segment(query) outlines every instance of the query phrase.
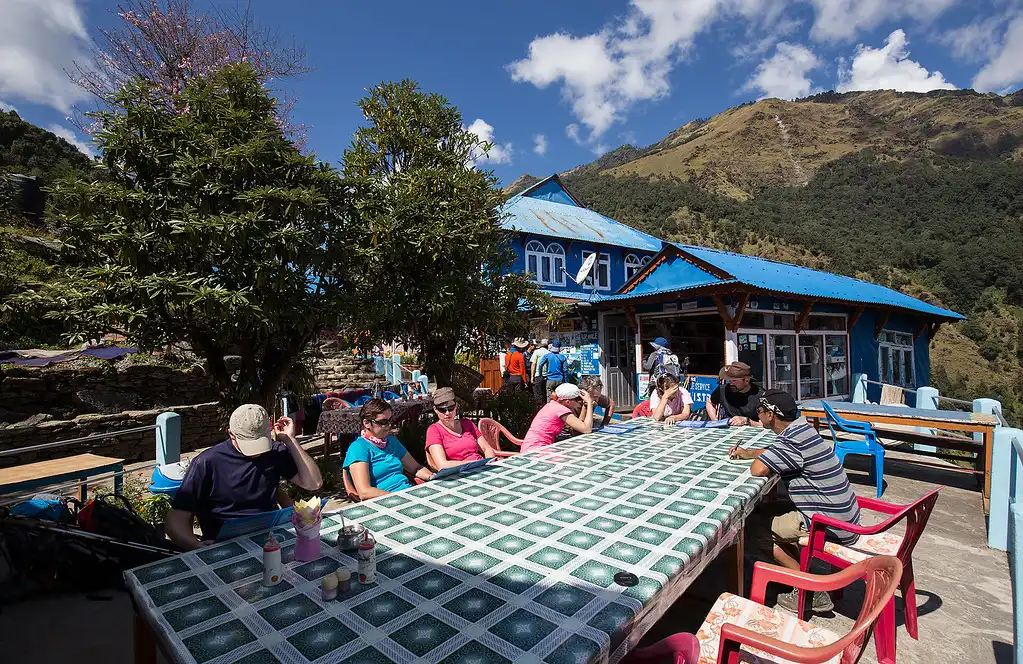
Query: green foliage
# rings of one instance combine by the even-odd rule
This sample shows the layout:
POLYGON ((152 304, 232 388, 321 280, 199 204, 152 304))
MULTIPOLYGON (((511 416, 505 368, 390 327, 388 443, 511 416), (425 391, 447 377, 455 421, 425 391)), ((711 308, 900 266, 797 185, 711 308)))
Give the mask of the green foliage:
POLYGON ((73 145, 52 133, 22 120, 14 110, 6 112, 0 111, 0 167, 7 171, 39 177, 43 185, 49 185, 61 177, 89 171, 94 163, 73 145))
POLYGON ((112 110, 96 113, 105 180, 78 178, 59 182, 53 187, 50 221, 64 232, 65 256, 75 264, 25 300, 48 307, 48 316, 69 325, 75 341, 105 332, 123 332, 131 343, 146 349, 183 342, 206 362, 227 403, 246 401, 269 403, 310 340, 327 325, 346 323, 344 267, 352 251, 345 214, 346 197, 337 172, 301 154, 283 135, 274 112, 276 104, 248 65, 231 65, 211 77, 192 79, 171 109, 147 81, 133 81, 111 100, 112 110), (225 357, 239 355, 240 366, 235 377, 225 357))
POLYGON ((464 128, 461 113, 440 95, 423 93, 414 81, 378 84, 359 104, 369 124, 359 129, 344 156, 343 172, 354 201, 354 216, 364 237, 359 255, 360 293, 364 297, 378 338, 396 338, 417 349, 427 374, 441 385, 448 385, 457 349, 478 347, 484 339, 505 339, 526 329, 526 318, 519 312, 519 302, 538 293, 522 275, 509 273, 513 256, 496 210, 504 197, 492 172, 476 169, 472 163, 490 147, 464 128))
POLYGON ((512 433, 520 438, 525 435, 537 411, 536 405, 532 393, 527 391, 502 391, 487 403, 492 418, 500 422, 512 433))

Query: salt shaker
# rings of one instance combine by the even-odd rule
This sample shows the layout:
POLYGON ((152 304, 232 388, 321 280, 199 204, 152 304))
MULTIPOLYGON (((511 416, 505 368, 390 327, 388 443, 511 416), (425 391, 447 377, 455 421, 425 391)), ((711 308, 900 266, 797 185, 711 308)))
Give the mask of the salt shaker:
POLYGON ((338 592, 338 580, 334 573, 323 576, 321 584, 321 596, 324 601, 334 600, 337 596, 338 592))

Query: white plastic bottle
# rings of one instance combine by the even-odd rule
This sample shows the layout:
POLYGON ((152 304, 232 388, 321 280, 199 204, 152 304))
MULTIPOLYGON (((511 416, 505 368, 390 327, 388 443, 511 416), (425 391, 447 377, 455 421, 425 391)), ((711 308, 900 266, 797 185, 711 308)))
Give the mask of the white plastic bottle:
POLYGON ((269 538, 263 548, 263 576, 262 585, 267 586, 274 586, 280 583, 283 573, 283 569, 280 545, 271 532, 269 538))
POLYGON ((371 584, 375 582, 376 568, 375 551, 376 543, 371 533, 367 530, 363 540, 359 546, 357 556, 359 581, 363 584, 371 584))

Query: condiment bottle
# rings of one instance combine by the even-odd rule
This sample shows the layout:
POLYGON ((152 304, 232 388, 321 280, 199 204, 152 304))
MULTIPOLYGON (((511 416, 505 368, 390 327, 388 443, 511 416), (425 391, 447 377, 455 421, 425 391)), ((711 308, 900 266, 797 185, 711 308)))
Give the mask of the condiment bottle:
POLYGON ((262 584, 265 586, 273 586, 279 584, 282 578, 283 569, 280 545, 271 532, 269 538, 263 548, 263 577, 262 584))
POLYGON ((321 596, 324 601, 334 600, 337 596, 338 592, 338 580, 335 574, 331 573, 324 576, 321 583, 321 596))
POLYGON ((351 572, 346 568, 342 567, 337 570, 335 574, 338 582, 337 586, 337 590, 339 594, 347 593, 351 587, 351 572))
POLYGON ((363 584, 371 584, 375 582, 376 569, 375 550, 376 543, 371 533, 367 530, 363 539, 359 546, 357 554, 359 581, 363 584))

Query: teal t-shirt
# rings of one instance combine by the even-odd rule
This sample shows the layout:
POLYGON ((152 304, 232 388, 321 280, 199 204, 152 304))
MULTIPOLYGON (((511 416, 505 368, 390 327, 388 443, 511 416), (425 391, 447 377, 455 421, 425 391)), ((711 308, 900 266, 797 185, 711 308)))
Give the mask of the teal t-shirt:
POLYGON ((393 492, 405 489, 411 486, 408 478, 404 475, 401 461, 407 452, 398 439, 392 435, 387 438, 387 444, 384 449, 380 449, 361 436, 349 445, 343 465, 346 470, 352 463, 365 462, 369 464, 370 483, 374 487, 384 491, 393 492))

